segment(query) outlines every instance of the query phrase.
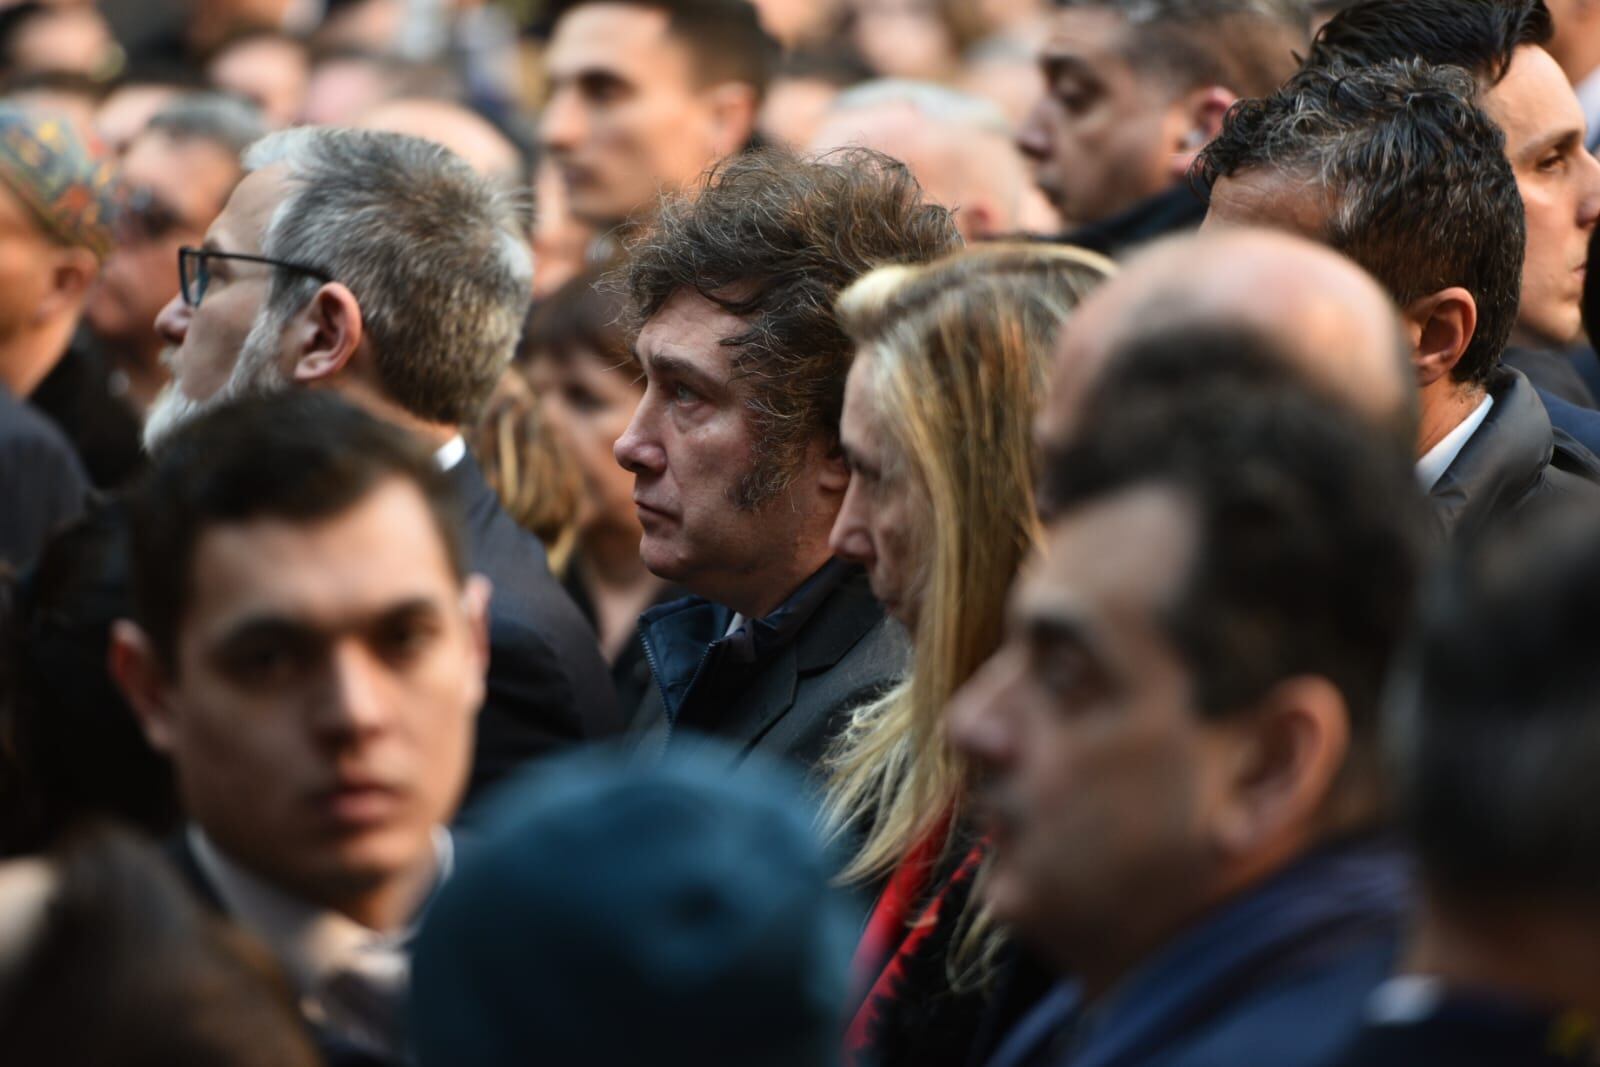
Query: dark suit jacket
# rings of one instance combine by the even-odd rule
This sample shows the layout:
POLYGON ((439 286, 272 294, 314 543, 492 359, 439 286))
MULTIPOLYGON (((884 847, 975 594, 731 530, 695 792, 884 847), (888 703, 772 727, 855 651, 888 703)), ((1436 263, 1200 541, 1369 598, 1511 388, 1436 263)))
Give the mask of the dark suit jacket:
POLYGON ((462 504, 472 568, 494 584, 490 610, 490 657, 485 703, 478 720, 475 760, 468 789, 469 804, 487 787, 532 759, 572 744, 604 738, 620 732, 621 724, 609 672, 591 627, 550 572, 544 550, 535 537, 518 526, 503 509, 470 454, 450 471, 462 504))
POLYGON ((41 414, 0 386, 0 560, 19 570, 34 560, 54 530, 82 512, 89 492, 88 479, 68 440, 41 414))
POLYGON ((905 671, 909 647, 901 628, 886 617, 859 569, 834 560, 810 580, 781 609, 727 637, 732 610, 695 596, 650 610, 642 619, 641 636, 657 682, 629 728, 642 735, 641 747, 658 750, 700 732, 732 743, 744 754, 757 750, 794 761, 810 772, 849 713, 892 686, 905 671))

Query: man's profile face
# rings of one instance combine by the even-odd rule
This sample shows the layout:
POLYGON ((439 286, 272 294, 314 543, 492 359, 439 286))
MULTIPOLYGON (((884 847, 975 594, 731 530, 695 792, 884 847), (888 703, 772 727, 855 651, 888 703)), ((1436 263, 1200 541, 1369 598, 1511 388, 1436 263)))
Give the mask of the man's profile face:
POLYGON ((667 12, 620 2, 584 4, 561 17, 546 55, 551 92, 541 119, 541 139, 566 186, 571 214, 594 226, 614 226, 642 209, 648 212, 660 194, 689 185, 716 159, 714 117, 698 83, 691 50, 670 34, 667 12))
POLYGON ((1169 188, 1174 182, 1173 151, 1182 138, 1183 117, 1170 88, 1134 67, 1126 57, 1128 27, 1122 16, 1108 9, 1088 8, 1058 11, 1041 59, 1047 89, 1019 131, 1018 144, 1033 164, 1034 180, 1064 218, 1080 224, 1103 220, 1169 188))
POLYGON ((635 474, 634 499, 643 532, 640 553, 648 569, 712 600, 727 603, 741 598, 749 574, 771 561, 772 555, 795 549, 792 539, 786 544, 786 510, 782 498, 757 508, 746 502, 748 479, 757 467, 758 450, 747 410, 749 384, 735 379, 726 339, 746 332, 747 323, 696 293, 681 290, 644 324, 635 346, 645 372, 646 389, 631 422, 614 447, 617 462, 635 474))
POLYGON ((1185 501, 1169 488, 1135 487, 1083 506, 1051 524, 1044 546, 1026 563, 1013 590, 1008 634, 1000 649, 955 698, 948 714, 952 741, 974 761, 987 787, 983 803, 994 849, 985 898, 996 916, 1063 966, 1088 965, 1117 945, 1138 944, 1167 929, 1193 902, 1208 872, 1206 823, 1224 772, 1212 732, 1193 706, 1190 675, 1163 623, 1194 565, 1194 518, 1185 501))
POLYGON ((487 588, 481 579, 459 582, 427 503, 415 485, 392 478, 340 515, 306 523, 267 518, 210 527, 199 537, 191 569, 192 597, 177 634, 174 669, 165 680, 159 716, 145 720, 152 739, 174 762, 186 811, 220 847, 254 872, 303 896, 332 905, 413 869, 430 855, 432 829, 449 819, 463 789, 487 657, 484 634, 487 588))
MULTIPOLYGON (((248 380, 259 385, 270 380, 278 369, 274 360, 278 339, 251 335, 267 299, 273 268, 267 264, 213 258, 209 265, 210 279, 199 308, 188 307, 181 294, 172 296, 156 320, 157 330, 172 348, 167 357, 173 377, 153 405, 146 425, 146 443, 154 443, 202 409, 234 396, 248 380)), ((272 215, 287 193, 286 167, 275 165, 247 175, 236 187, 223 210, 208 230, 202 247, 219 252, 261 255, 264 236, 272 215)))
POLYGON ((135 137, 121 163, 122 181, 134 194, 118 244, 106 259, 86 307, 87 321, 97 336, 136 356, 161 346, 153 323, 179 286, 177 260, 179 247, 201 244, 239 176, 239 160, 219 144, 195 139, 176 139, 156 130, 135 137))
POLYGON ((1483 94, 1482 105, 1506 135, 1506 153, 1513 166, 1526 213, 1527 245, 1517 329, 1520 342, 1542 346, 1566 346, 1577 340, 1582 328, 1580 307, 1590 239, 1600 215, 1600 164, 1585 150, 1586 124, 1584 114, 1560 67, 1545 50, 1536 46, 1519 47, 1503 80, 1483 94))

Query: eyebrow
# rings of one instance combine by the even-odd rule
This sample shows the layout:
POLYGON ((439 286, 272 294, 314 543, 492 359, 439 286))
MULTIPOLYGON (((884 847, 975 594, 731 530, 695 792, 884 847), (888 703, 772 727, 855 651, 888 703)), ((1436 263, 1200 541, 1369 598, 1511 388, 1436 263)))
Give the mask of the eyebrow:
POLYGON ((1092 66, 1080 56, 1069 52, 1047 52, 1041 54, 1040 63, 1047 78, 1053 80, 1067 74, 1084 80, 1098 83, 1099 79, 1095 74, 1092 66))
POLYGON ((1583 131, 1576 127, 1570 127, 1554 133, 1529 144, 1521 155, 1524 160, 1536 158, 1555 148, 1570 149, 1583 146, 1583 131))
POLYGON ((285 636, 298 639, 313 638, 321 640, 351 632, 365 632, 402 619, 415 616, 439 616, 444 612, 435 598, 420 595, 396 602, 371 615, 358 619, 346 619, 329 626, 314 625, 294 617, 267 612, 246 616, 230 623, 217 642, 219 647, 250 639, 285 636))
POLYGON ((668 353, 653 352, 640 354, 641 362, 648 371, 686 379, 710 391, 720 391, 726 388, 727 382, 707 373, 692 362, 682 357, 668 353))

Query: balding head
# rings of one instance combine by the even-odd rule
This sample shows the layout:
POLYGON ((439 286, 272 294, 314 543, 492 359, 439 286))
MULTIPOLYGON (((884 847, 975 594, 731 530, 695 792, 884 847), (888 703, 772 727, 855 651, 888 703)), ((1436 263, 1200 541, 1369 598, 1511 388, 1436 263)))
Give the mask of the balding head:
POLYGON ((1379 285, 1354 263, 1323 246, 1285 233, 1237 229, 1172 239, 1155 245, 1129 262, 1120 274, 1091 294, 1062 331, 1047 404, 1040 417, 1040 436, 1047 441, 1058 441, 1072 434, 1086 399, 1117 352, 1154 335, 1179 336, 1186 332, 1240 327, 1257 334, 1317 388, 1388 429, 1411 420, 1416 402, 1409 350, 1395 306, 1379 285))
POLYGON ((490 122, 471 109, 445 101, 418 97, 392 100, 380 104, 365 113, 355 127, 409 135, 443 146, 463 159, 482 176, 503 185, 507 190, 526 191, 529 181, 525 161, 517 146, 490 122))

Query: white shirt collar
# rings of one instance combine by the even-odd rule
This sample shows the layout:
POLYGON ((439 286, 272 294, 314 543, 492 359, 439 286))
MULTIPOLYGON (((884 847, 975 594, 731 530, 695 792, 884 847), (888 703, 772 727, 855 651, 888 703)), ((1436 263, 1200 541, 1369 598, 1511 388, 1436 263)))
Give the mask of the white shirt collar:
POLYGON ((448 472, 458 465, 465 458, 467 451, 467 446, 463 437, 459 433, 438 449, 435 454, 435 459, 441 470, 448 472))
POLYGON ((1416 464, 1415 470, 1419 484, 1424 492, 1430 491, 1453 463, 1468 441, 1486 419, 1494 402, 1492 396, 1486 394, 1476 409, 1429 450, 1416 464))
MULTIPOLYGON (((266 882, 224 855, 197 825, 190 824, 187 838, 201 869, 212 884, 231 919, 266 942, 302 995, 314 993, 330 975, 348 967, 358 957, 388 956, 403 968, 413 927, 390 933, 378 932, 336 912, 298 898, 266 882)), ((443 884, 454 870, 454 844, 448 829, 436 827, 433 834, 437 870, 435 886, 443 884)))

